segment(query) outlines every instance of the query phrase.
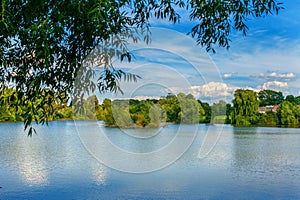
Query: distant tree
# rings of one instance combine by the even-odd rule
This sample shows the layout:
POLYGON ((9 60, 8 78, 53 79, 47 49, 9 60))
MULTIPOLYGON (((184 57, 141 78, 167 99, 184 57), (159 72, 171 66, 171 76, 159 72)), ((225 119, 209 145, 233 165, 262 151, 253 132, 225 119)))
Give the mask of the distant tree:
POLYGON ((181 110, 180 105, 180 104, 176 95, 172 94, 168 94, 165 99, 163 99, 159 100, 159 103, 165 111, 166 113, 166 121, 169 122, 176 122, 180 121, 178 116, 181 110))
POLYGON ((300 105, 300 96, 296 96, 298 97, 295 97, 295 103, 298 105, 300 105))
POLYGON ((213 103, 213 105, 211 107, 212 111, 212 115, 216 116, 225 115, 226 115, 226 102, 223 100, 221 100, 217 103, 213 103))
POLYGON ((278 105, 279 104, 284 100, 284 96, 283 96, 282 92, 279 92, 271 90, 263 90, 258 93, 259 103, 260 106, 274 105, 278 105))
POLYGON ((296 104, 296 99, 294 95, 287 95, 285 99, 287 101, 291 103, 296 104))
POLYGON ((177 96, 179 101, 180 107, 180 111, 178 115, 178 119, 174 122, 180 123, 189 124, 199 123, 200 115, 204 115, 204 111, 200 104, 199 104, 191 94, 187 95, 183 94, 184 93, 179 93, 177 96))
POLYGON ((109 126, 112 126, 116 124, 116 122, 113 115, 112 108, 112 104, 110 99, 104 99, 102 106, 103 110, 104 120, 105 124, 109 126))
POLYGON ((279 120, 279 124, 282 126, 288 126, 297 127, 299 123, 300 117, 300 107, 288 101, 283 101, 282 103, 277 110, 277 115, 279 120))
POLYGON ((230 124, 231 122, 231 113, 233 112, 233 108, 231 104, 226 104, 226 115, 225 124, 230 124))
POLYGON ((233 110, 231 119, 233 124, 237 126, 248 126, 257 122, 258 118, 258 114, 259 100, 258 102, 256 91, 239 89, 235 91, 233 103, 233 110))
POLYGON ((129 128, 134 127, 134 125, 133 121, 131 117, 128 109, 122 109, 119 105, 112 103, 112 109, 114 110, 113 115, 114 120, 115 122, 114 126, 122 128, 129 128))
POLYGON ((210 123, 211 121, 211 116, 212 110, 211 112, 211 107, 208 103, 204 102, 201 102, 199 99, 198 102, 200 104, 204 111, 204 114, 200 116, 200 118, 199 122, 202 123, 210 123))
POLYGON ((156 128, 160 126, 160 124, 164 119, 164 115, 162 107, 158 104, 154 104, 153 107, 152 105, 149 111, 149 116, 151 121, 150 122, 149 127, 156 127, 156 128))
POLYGON ((279 121, 277 116, 276 113, 275 113, 271 111, 267 111, 267 112, 262 114, 259 119, 257 125, 260 126, 268 126, 273 127, 279 125, 279 121))

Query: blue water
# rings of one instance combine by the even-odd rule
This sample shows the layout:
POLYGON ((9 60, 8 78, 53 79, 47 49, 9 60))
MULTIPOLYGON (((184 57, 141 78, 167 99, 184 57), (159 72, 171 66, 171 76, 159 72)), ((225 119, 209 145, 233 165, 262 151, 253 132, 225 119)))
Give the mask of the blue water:
MULTIPOLYGON (((106 128, 97 122, 86 122, 58 121, 50 123, 48 127, 37 127, 38 134, 30 138, 23 132, 23 123, 0 123, 0 188, 0 199, 300 199, 300 129, 258 128, 235 128, 231 126, 210 125, 200 125, 196 127, 189 125, 178 125, 168 124, 164 127, 159 129, 149 129, 121 130, 113 128, 106 128), (144 153, 161 150, 172 142, 174 138, 179 137, 177 146, 172 153, 179 154, 184 145, 191 141, 191 145, 181 157, 166 167, 152 172, 135 174, 123 172, 110 168, 99 162, 99 157, 93 153, 88 145, 102 146, 96 137, 100 134, 104 134, 114 145, 131 152, 144 153), (205 156, 199 157, 199 151, 205 151, 205 156), (88 143, 84 143, 85 131, 86 136, 88 143), (216 141, 214 148, 210 150, 216 141)), ((139 167, 145 167, 137 161, 133 164, 131 159, 112 154, 105 146, 100 151, 112 161, 122 160, 123 163, 139 167)), ((162 157, 148 158, 149 166, 159 163, 164 159, 171 159, 173 155, 165 153, 162 157)))

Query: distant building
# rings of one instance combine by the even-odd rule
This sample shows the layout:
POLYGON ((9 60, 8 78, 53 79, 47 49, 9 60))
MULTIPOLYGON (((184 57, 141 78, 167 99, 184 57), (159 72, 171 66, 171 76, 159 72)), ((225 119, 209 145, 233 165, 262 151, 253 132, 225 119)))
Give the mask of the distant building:
POLYGON ((277 110, 279 106, 280 105, 274 105, 276 106, 271 105, 267 106, 259 107, 258 110, 259 113, 266 113, 268 111, 277 112, 277 110))
POLYGON ((279 108, 279 105, 275 105, 272 109, 273 110, 271 111, 276 113, 278 108, 279 108))
POLYGON ((259 113, 265 113, 266 111, 266 107, 259 107, 258 110, 259 113))

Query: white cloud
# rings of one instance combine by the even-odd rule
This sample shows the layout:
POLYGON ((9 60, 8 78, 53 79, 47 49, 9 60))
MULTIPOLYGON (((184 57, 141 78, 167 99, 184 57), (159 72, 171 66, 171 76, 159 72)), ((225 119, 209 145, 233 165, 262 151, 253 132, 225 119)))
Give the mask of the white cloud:
POLYGON ((262 90, 269 89, 274 90, 287 89, 288 85, 288 83, 287 82, 275 81, 268 81, 270 82, 266 82, 261 86, 257 88, 262 89, 264 89, 262 90))
POLYGON ((261 78, 274 78, 289 79, 294 78, 296 77, 295 73, 291 72, 287 73, 279 73, 275 72, 271 72, 267 74, 262 73, 258 76, 261 78))
POLYGON ((225 73, 224 75, 223 73, 223 78, 226 78, 224 79, 232 77, 234 74, 235 73, 225 73))
POLYGON ((176 94, 180 92, 193 94, 192 95, 195 97, 198 98, 205 98, 209 97, 210 98, 229 97, 233 96, 234 91, 239 87, 229 86, 225 83, 219 82, 210 82, 208 83, 203 85, 197 86, 192 86, 188 88, 183 88, 175 87, 171 88, 172 93, 174 93, 176 94))
POLYGON ((160 96, 136 96, 134 97, 123 97, 111 98, 111 100, 128 100, 132 99, 142 101, 140 100, 154 99, 158 100, 163 98, 160 96))

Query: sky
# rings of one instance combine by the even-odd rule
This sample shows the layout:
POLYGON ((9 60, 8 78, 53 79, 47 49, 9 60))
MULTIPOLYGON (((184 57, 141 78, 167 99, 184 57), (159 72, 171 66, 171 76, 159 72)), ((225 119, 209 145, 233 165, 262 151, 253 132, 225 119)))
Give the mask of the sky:
POLYGON ((152 21, 151 35, 151 43, 147 45, 143 43, 133 44, 127 45, 135 57, 131 63, 121 63, 116 60, 114 65, 126 71, 140 75, 143 78, 134 83, 120 83, 124 94, 111 94, 107 97, 114 98, 144 98, 165 96, 169 93, 176 94, 180 92, 189 93, 193 94, 196 98, 210 103, 215 102, 221 99, 231 102, 235 90, 239 88, 250 89, 257 91, 265 89, 270 89, 278 91, 282 91, 285 96, 291 94, 296 96, 300 96, 300 14, 299 16, 300 5, 298 1, 283 1, 285 9, 280 11, 279 16, 273 15, 262 18, 252 19, 248 21, 249 32, 245 38, 241 33, 232 33, 231 38, 230 49, 220 48, 216 48, 217 52, 215 54, 206 52, 201 46, 197 46, 196 41, 187 35, 193 24, 194 23, 189 21, 187 15, 183 13, 182 18, 180 23, 174 25, 166 21, 162 21, 156 20, 152 21))

